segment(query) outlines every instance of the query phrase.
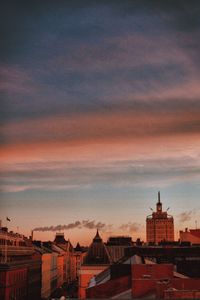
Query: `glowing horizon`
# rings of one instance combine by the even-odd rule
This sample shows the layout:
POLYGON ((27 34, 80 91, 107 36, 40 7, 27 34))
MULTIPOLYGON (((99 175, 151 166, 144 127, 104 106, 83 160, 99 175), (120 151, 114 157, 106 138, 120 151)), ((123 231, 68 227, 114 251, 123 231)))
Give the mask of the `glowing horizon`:
MULTIPOLYGON (((1 18, 4 25, 4 41, 0 54, 0 69, 1 75, 0 90, 2 101, 1 111, 0 186, 1 207, 0 218, 4 222, 6 216, 10 217, 9 228, 14 231, 18 230, 28 236, 33 228, 45 226, 53 226, 89 220, 107 225, 101 235, 105 241, 109 235, 127 234, 145 240, 145 219, 149 212, 149 207, 155 207, 157 191, 161 190, 161 199, 165 210, 168 206, 175 221, 175 238, 181 229, 195 227, 195 221, 200 219, 199 197, 200 193, 200 119, 199 24, 199 10, 189 3, 170 4, 147 1, 125 1, 120 3, 115 1, 96 3, 77 1, 76 5, 62 2, 57 4, 50 1, 48 7, 43 4, 13 4, 12 12, 6 3, 1 18)), ((66 230, 66 237, 74 243, 89 244, 94 236, 94 230, 85 227, 66 230)), ((38 239, 53 239, 53 233, 34 233, 38 239)))

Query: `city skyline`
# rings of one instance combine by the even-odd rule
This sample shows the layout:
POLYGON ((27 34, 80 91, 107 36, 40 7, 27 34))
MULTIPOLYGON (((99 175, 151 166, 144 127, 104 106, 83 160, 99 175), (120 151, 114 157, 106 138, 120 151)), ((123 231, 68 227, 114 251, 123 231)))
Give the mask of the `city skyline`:
MULTIPOLYGON (((199 136, 200 122, 199 49, 200 5, 195 1, 180 1, 164 3, 145 1, 100 1, 76 1, 72 3, 48 1, 48 5, 29 1, 29 3, 13 3, 13 10, 7 2, 1 11, 2 35, 3 44, 0 50, 0 63, 1 81, 0 85, 1 103, 0 194, 0 219, 5 223, 6 216, 11 219, 8 229, 30 235, 31 230, 37 227, 62 225, 76 222, 93 221, 93 226, 66 230, 65 235, 74 243, 89 244, 95 233, 95 225, 99 222, 105 226, 101 236, 105 239, 111 235, 125 234, 145 239, 145 220, 150 211, 149 206, 154 208, 157 200, 157 191, 161 190, 161 199, 165 211, 169 206, 175 222, 175 239, 178 231, 186 227, 195 229, 195 221, 200 221, 200 207, 199 203, 200 187, 200 140, 199 136)), ((53 239, 54 234, 35 232, 36 239, 53 239)))
MULTIPOLYGON (((88 219, 89 220, 77 220, 71 223, 47 226, 38 226, 31 229, 30 235, 32 239, 44 241, 48 239, 50 240, 54 240, 55 236, 60 233, 64 234, 67 239, 71 241, 74 246, 78 243, 82 242, 83 246, 87 246, 91 244, 91 240, 98 230, 100 231, 102 236, 105 241, 112 237, 129 236, 135 240, 140 239, 147 243, 147 229, 143 230, 145 225, 134 222, 129 222, 125 224, 122 224, 118 227, 112 224, 108 224, 100 222, 96 222, 88 219), (86 230, 88 230, 87 238, 82 239, 78 240, 79 236, 86 230)), ((153 207, 155 206, 155 209, 149 207, 151 214, 146 216, 146 219, 154 215, 158 209, 157 206, 161 199, 159 190, 157 201, 153 207)), ((6 227, 13 229, 12 225, 10 226, 11 219, 5 216, 5 221, 1 221, 1 225, 6 227)), ((179 217, 181 218, 183 223, 191 218, 191 214, 182 213, 179 217)), ((174 240, 178 241, 180 238, 180 233, 175 226, 174 231, 174 240)), ((15 233, 22 233, 17 225, 16 231, 14 227, 15 233)), ((198 228, 198 223, 195 219, 195 225, 191 228, 198 228)), ((168 215, 168 210, 171 208, 164 209, 164 214, 168 215)), ((174 217, 169 214, 169 217, 174 217)), ((186 230, 189 228, 185 226, 186 230)), ((162 201, 161 204, 162 207, 162 201)))

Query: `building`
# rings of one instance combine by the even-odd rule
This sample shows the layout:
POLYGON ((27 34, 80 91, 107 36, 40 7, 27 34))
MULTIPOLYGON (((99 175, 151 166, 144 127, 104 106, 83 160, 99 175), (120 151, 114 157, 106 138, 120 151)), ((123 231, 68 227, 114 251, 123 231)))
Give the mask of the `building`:
POLYGON ((40 241, 33 241, 34 248, 36 252, 40 253, 42 262, 41 278, 42 276, 41 285, 41 299, 48 299, 51 294, 51 260, 52 252, 50 249, 43 247, 42 242, 40 241))
POLYGON ((147 260, 158 264, 173 264, 176 271, 188 277, 195 278, 200 278, 200 246, 181 246, 183 245, 176 246, 172 246, 166 245, 168 246, 153 246, 131 247, 125 249, 125 256, 130 257, 136 255, 142 257, 144 262, 147 260))
POLYGON ((83 261, 88 249, 85 249, 85 247, 81 247, 79 243, 77 243, 76 247, 74 249, 74 253, 75 267, 76 280, 78 280, 81 266, 83 262, 83 261))
POLYGON ((64 273, 63 269, 64 261, 64 254, 62 254, 62 248, 61 251, 58 252, 57 261, 57 288, 61 287, 64 282, 64 273))
POLYGON ((157 281, 162 280, 170 280, 173 276, 173 265, 144 264, 139 263, 134 263, 130 264, 120 264, 121 271, 116 276, 114 267, 113 271, 111 267, 111 275, 109 280, 101 283, 93 287, 88 288, 86 292, 87 294, 87 298, 107 298, 124 299, 141 298, 148 299, 145 297, 149 296, 151 300, 156 297, 152 297, 156 294, 156 285, 157 281))
POLYGON ((18 300, 25 300, 27 299, 32 300, 37 299, 41 299, 41 267, 42 263, 41 258, 41 254, 35 251, 32 241, 24 236, 14 232, 10 231, 10 233, 6 227, 1 227, 0 230, 0 299, 5 300, 9 300, 13 299, 18 300))
POLYGON ((142 264, 143 262, 139 256, 135 255, 136 256, 122 258, 120 261, 110 265, 104 270, 93 278, 91 278, 86 290, 86 294, 87 298, 106 298, 115 297, 118 295, 122 295, 122 299, 132 298, 131 297, 131 264, 142 264))
POLYGON ((190 242, 192 244, 200 244, 200 229, 192 229, 188 230, 188 228, 185 228, 185 231, 180 231, 180 241, 183 242, 190 242))
POLYGON ((146 237, 147 243, 154 243, 156 244, 162 241, 174 241, 174 221, 172 216, 168 215, 167 211, 162 211, 162 204, 160 200, 160 192, 158 192, 158 201, 156 205, 156 212, 154 212, 146 218, 146 237))
POLYGON ((158 264, 147 259, 143 256, 134 255, 130 256, 128 255, 119 262, 110 266, 105 270, 97 275, 93 281, 90 281, 94 284, 90 284, 86 290, 86 294, 87 298, 96 299, 94 298, 105 299, 109 298, 114 299, 191 299, 195 298, 198 299, 200 295, 200 278, 190 278, 173 270, 175 265, 167 263, 158 264))
POLYGON ((74 255, 74 249, 70 241, 69 240, 65 240, 64 233, 56 233, 55 239, 54 240, 54 244, 58 246, 60 248, 64 250, 64 264, 63 269, 64 275, 64 280, 65 282, 70 283, 76 280, 76 269, 74 255))
POLYGON ((50 296, 52 291, 51 290, 51 263, 52 253, 49 249, 42 247, 41 251, 40 249, 42 256, 42 278, 41 295, 42 299, 48 299, 50 296))
MULTIPOLYGON (((103 242, 99 234, 98 229, 96 235, 94 238, 92 243, 89 248, 81 266, 79 278, 79 298, 85 298, 85 293, 87 288, 94 285, 99 281, 106 280, 110 277, 110 266, 115 265, 120 260, 124 257, 126 249, 134 245, 131 237, 127 236, 113 236, 108 238, 107 243, 103 243, 103 242)), ((117 275, 118 271, 117 266, 115 270, 117 275)))
POLYGON ((116 262, 123 257, 125 253, 125 249, 128 247, 133 246, 134 243, 133 242, 131 237, 127 236, 115 236, 113 237, 109 237, 108 242, 107 240, 106 246, 110 255, 112 262, 116 262))
POLYGON ((84 258, 83 263, 81 266, 79 274, 79 280, 78 295, 80 299, 85 299, 86 297, 86 288, 87 288, 91 278, 100 273, 108 267, 111 263, 111 258, 106 246, 103 242, 99 234, 98 229, 96 235, 97 236, 95 236, 91 245, 90 245, 85 257, 84 258))
MULTIPOLYGON (((34 252, 29 263, 28 270, 28 288, 27 292, 28 296, 27 299, 31 300, 40 299, 41 297, 41 283, 42 279, 41 272, 42 263, 41 254, 34 249, 34 252)), ((31 242, 32 248, 33 246, 31 242)))
MULTIPOLYGON (((34 241, 35 249, 37 251, 41 253, 42 257, 42 281, 41 294, 42 300, 45 299, 49 299, 50 296, 53 297, 54 294, 57 299, 57 295, 61 294, 63 292, 64 276, 64 264, 66 251, 61 248, 52 242, 51 241, 45 242, 38 241, 34 241)), ((66 262, 65 265, 66 267, 66 262)))
POLYGON ((51 242, 44 242, 42 243, 44 247, 51 251, 50 260, 50 288, 51 294, 57 289, 58 275, 57 265, 57 261, 59 253, 53 249, 53 243, 51 242))

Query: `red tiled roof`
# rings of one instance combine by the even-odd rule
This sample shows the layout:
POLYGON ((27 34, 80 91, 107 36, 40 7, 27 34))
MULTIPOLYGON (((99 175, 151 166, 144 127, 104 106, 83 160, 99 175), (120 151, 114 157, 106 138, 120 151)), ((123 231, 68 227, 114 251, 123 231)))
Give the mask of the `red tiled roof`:
POLYGON ((200 229, 190 229, 190 233, 196 237, 200 238, 200 229))

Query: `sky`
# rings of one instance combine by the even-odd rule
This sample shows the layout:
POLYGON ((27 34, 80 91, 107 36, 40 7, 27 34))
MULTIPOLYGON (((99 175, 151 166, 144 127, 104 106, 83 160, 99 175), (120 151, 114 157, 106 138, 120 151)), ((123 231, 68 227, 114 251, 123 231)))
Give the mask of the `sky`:
POLYGON ((154 209, 157 201, 157 192, 161 190, 161 199, 164 209, 170 207, 169 213, 174 216, 176 239, 181 228, 195 228, 195 220, 200 227, 200 85, 200 1, 125 1, 76 1, 6 1, 0 11, 1 44, 0 53, 0 99, 1 103, 0 118, 0 218, 5 226, 6 217, 10 217, 9 229, 30 235, 31 229, 39 229, 33 233, 36 239, 52 239, 58 230, 64 231, 66 239, 86 245, 91 242, 97 227, 105 241, 111 235, 131 235, 134 241, 138 236, 145 240, 145 218, 151 213, 150 206, 154 209))

